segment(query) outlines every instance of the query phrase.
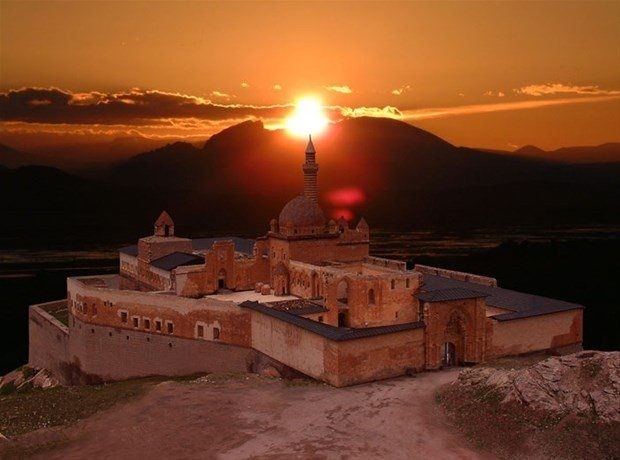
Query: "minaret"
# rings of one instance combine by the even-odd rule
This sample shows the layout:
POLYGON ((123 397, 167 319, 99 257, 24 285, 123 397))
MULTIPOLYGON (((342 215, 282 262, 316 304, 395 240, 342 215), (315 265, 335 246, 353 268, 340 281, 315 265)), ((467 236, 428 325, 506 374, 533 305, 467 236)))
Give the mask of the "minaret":
POLYGON ((305 163, 303 164, 304 180, 304 196, 310 199, 316 203, 318 202, 317 177, 318 169, 318 165, 315 158, 316 152, 312 142, 311 135, 309 135, 309 141, 306 148, 305 155, 305 163))

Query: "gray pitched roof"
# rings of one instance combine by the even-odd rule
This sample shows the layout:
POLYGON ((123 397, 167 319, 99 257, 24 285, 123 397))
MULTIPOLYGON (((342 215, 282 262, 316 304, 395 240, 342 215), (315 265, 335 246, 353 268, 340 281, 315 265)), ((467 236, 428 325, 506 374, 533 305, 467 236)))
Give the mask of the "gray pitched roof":
POLYGON ((195 255, 181 252, 176 252, 157 259, 151 262, 151 266, 165 270, 170 271, 180 266, 193 265, 198 265, 204 263, 204 258, 200 256, 195 255))
POLYGON ((120 248, 118 252, 123 253, 134 257, 138 255, 138 246, 136 245, 131 245, 120 248))
POLYGON ((307 318, 290 313, 286 311, 277 310, 261 303, 253 301, 247 301, 240 304, 241 307, 248 308, 279 319, 334 341, 342 341, 363 338, 392 333, 424 327, 424 322, 414 322, 395 325, 364 328, 351 328, 337 327, 311 320, 307 318))
POLYGON ((488 294, 458 287, 451 288, 420 292, 415 296, 420 300, 427 302, 437 302, 477 298, 488 297, 488 294))
POLYGON ((529 317, 576 309, 584 309, 582 305, 530 294, 523 293, 498 287, 488 286, 467 281, 461 281, 435 275, 423 274, 423 280, 422 293, 417 296, 425 295, 433 291, 460 289, 477 292, 486 296, 487 305, 510 310, 512 311, 492 316, 499 321, 504 321, 529 317))

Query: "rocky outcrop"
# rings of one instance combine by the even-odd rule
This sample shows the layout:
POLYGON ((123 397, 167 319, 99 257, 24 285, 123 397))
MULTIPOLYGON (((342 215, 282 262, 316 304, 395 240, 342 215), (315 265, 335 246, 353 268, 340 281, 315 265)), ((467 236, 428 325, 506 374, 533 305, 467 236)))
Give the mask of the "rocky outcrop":
POLYGON ((603 423, 620 422, 620 352, 583 351, 578 353, 559 357, 551 357, 525 369, 472 368, 461 372, 458 379, 453 385, 480 389, 494 394, 501 403, 515 402, 532 410, 559 416, 572 414, 590 417, 603 423))
POLYGON ((7 394, 17 391, 35 388, 51 388, 59 385, 59 381, 55 378, 52 375, 48 370, 44 369, 32 368, 27 366, 23 366, 0 378, 0 395, 7 394))

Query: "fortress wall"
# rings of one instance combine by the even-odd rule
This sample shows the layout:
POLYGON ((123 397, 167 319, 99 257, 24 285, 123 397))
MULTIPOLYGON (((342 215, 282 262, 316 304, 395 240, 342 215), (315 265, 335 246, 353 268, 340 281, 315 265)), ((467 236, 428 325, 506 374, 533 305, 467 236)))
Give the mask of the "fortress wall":
POLYGON ((46 311, 55 309, 66 308, 67 304, 66 299, 61 301, 49 302, 44 304, 34 305, 29 308, 29 358, 28 362, 29 366, 48 369, 56 375, 62 376, 61 370, 68 354, 68 328, 46 311))
POLYGON ((218 342, 184 338, 89 324, 73 317, 70 320, 69 332, 70 337, 66 364, 62 367, 63 376, 74 383, 91 383, 157 375, 188 375, 198 373, 221 372, 245 372, 250 368, 252 349, 218 342))
POLYGON ((367 382, 404 375, 408 370, 423 371, 425 364, 424 329, 420 328, 361 339, 336 342, 338 352, 338 370, 336 382, 329 382, 339 387, 367 382))
POLYGON ((318 335, 273 317, 256 312, 252 312, 252 348, 272 358, 309 376, 322 380, 326 379, 324 360, 324 351, 326 339, 318 335))
POLYGON ((300 372, 338 387, 351 385, 403 375, 410 369, 420 371, 424 369, 424 329, 422 328, 354 340, 334 341, 281 320, 258 312, 252 312, 252 348, 300 372))
MULTIPOLYGON (((215 299, 194 299, 147 292, 127 291, 89 285, 84 283, 96 281, 97 277, 90 277, 86 279, 68 278, 69 311, 78 319, 85 322, 133 331, 154 332, 158 335, 179 337, 189 339, 211 340, 246 347, 251 347, 251 326, 250 313, 231 302, 220 301, 215 299), (199 337, 198 324, 203 325, 203 338, 199 337), (219 329, 219 337, 213 337, 213 328, 219 329), (127 322, 122 321, 122 311, 127 313, 127 322), (172 334, 168 334, 168 323, 172 324, 172 334), (161 330, 157 332, 156 327, 157 322, 161 322, 161 330), (134 327, 134 318, 137 318, 138 326, 134 327)), ((108 282, 114 277, 98 277, 108 282)))
POLYGON ((515 355, 544 350, 564 347, 574 345, 580 345, 583 339, 582 334, 583 310, 571 310, 567 311, 508 321, 500 321, 492 320, 492 341, 487 354, 487 358, 515 355))

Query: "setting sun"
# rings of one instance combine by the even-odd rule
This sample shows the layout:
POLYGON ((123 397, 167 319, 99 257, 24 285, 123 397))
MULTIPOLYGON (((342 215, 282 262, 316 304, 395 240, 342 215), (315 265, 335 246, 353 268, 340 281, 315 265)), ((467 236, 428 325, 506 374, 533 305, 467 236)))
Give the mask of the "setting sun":
POLYGON ((286 120, 286 127, 288 131, 297 136, 306 136, 310 134, 316 134, 322 131, 328 123, 327 117, 323 114, 321 102, 317 99, 308 97, 302 99, 297 102, 295 110, 291 116, 286 120))

